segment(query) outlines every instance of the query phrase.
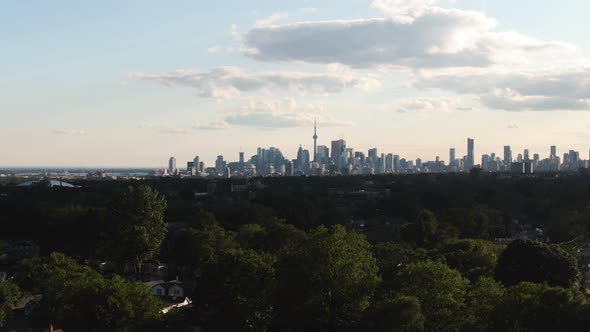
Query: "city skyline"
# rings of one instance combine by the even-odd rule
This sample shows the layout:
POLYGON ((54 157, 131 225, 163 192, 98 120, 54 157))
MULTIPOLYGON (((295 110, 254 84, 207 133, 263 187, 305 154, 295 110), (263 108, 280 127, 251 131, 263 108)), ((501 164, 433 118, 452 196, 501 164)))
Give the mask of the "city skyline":
POLYGON ((296 156, 299 145, 312 152, 310 129, 317 121, 318 145, 330 145, 331 140, 342 137, 362 152, 374 147, 411 158, 448 159, 449 147, 455 147, 457 156, 466 155, 467 136, 476 140, 474 164, 483 153, 501 153, 503 145, 511 145, 513 150, 541 154, 552 145, 586 154, 590 140, 590 44, 584 28, 590 1, 579 0, 562 3, 551 1, 414 0, 306 1, 291 2, 222 0, 216 3, 180 1, 172 5, 149 0, 139 3, 108 0, 92 6, 69 0, 48 3, 13 2, 0 5, 0 37, 4 42, 0 83, 0 167, 165 167, 169 156, 188 161, 197 153, 210 166, 219 153, 230 156, 262 146, 279 146, 286 156, 296 156))
POLYGON ((316 124, 314 120, 313 131, 313 148, 311 152, 300 145, 294 159, 282 153, 280 147, 257 147, 256 153, 246 160, 244 151, 239 151, 239 162, 223 154, 217 155, 214 165, 209 167, 198 155, 186 163, 186 169, 176 166, 176 157, 170 157, 168 164, 159 175, 210 175, 226 177, 249 175, 290 175, 297 174, 320 175, 333 175, 343 173, 347 175, 397 173, 444 172, 469 172, 473 167, 492 172, 530 173, 539 172, 576 171, 581 168, 590 168, 590 148, 587 152, 588 159, 584 159, 584 152, 563 148, 563 157, 559 157, 559 151, 556 145, 549 146, 546 154, 524 148, 520 154, 518 150, 513 150, 511 145, 503 145, 502 154, 494 152, 476 154, 475 138, 467 138, 466 154, 458 157, 456 147, 449 147, 447 160, 438 155, 431 159, 421 156, 411 159, 391 151, 385 151, 375 147, 363 151, 355 149, 342 138, 330 141, 330 145, 317 145, 318 133, 316 124))

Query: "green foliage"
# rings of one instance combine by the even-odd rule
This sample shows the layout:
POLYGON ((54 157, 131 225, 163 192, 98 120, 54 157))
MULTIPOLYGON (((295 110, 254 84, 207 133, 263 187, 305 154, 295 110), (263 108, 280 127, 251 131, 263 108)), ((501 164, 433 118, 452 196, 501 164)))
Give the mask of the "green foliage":
POLYGON ((396 280, 396 284, 400 293, 410 296, 416 297, 420 302, 422 307, 422 311, 426 318, 424 326, 426 331, 451 331, 456 330, 462 325, 463 315, 465 308, 465 298, 468 284, 468 280, 464 279, 459 272, 450 268, 445 263, 430 261, 423 261, 406 265, 398 274, 396 280))
POLYGON ((280 282, 276 295, 277 317, 275 324, 280 327, 300 330, 308 327, 322 328, 329 331, 353 325, 357 322, 368 307, 379 279, 377 275, 377 264, 370 251, 370 246, 362 235, 347 231, 344 227, 337 225, 330 228, 320 227, 311 232, 304 244, 277 264, 280 282))
POLYGON ((35 310, 36 319, 45 322, 50 322, 63 327, 67 330, 81 331, 94 329, 101 330, 134 331, 145 327, 159 319, 159 312, 162 305, 143 284, 127 282, 117 276, 110 280, 103 277, 95 271, 78 263, 73 259, 59 253, 54 253, 47 257, 41 257, 24 260, 19 266, 16 278, 18 284, 30 293, 43 295, 35 310))
POLYGON ((507 286, 515 285, 520 282, 527 281, 540 283, 547 282, 550 286, 573 287, 578 287, 580 282, 581 275, 578 267, 576 258, 561 246, 523 239, 519 239, 509 244, 499 258, 495 273, 496 279, 507 286))
POLYGON ((569 331, 576 325, 578 310, 583 300, 583 296, 576 290, 557 287, 551 287, 546 284, 538 284, 527 282, 523 282, 515 286, 507 288, 500 304, 496 306, 496 309, 493 314, 493 330, 502 331, 569 331))
POLYGON ((482 277, 476 282, 469 285, 465 301, 466 307, 465 318, 465 323, 461 330, 466 331, 493 331, 493 315, 498 306, 504 305, 502 303, 505 291, 501 284, 489 277, 482 277))
POLYGON ((493 243, 484 240, 466 239, 451 242, 444 245, 437 253, 444 257, 447 264, 452 268, 461 272, 463 276, 473 281, 477 280, 480 276, 493 276, 494 271, 497 262, 496 251, 493 243))
POLYGON ((422 312, 420 302, 417 298, 400 294, 394 297, 385 299, 374 304, 367 310, 362 326, 362 331, 379 332, 418 332, 424 330, 425 317, 422 312))
POLYGON ((415 223, 402 229, 402 239, 410 243, 413 243, 421 247, 434 247, 439 241, 439 227, 440 225, 436 217, 432 211, 428 210, 421 210, 418 215, 415 223))
POLYGON ((198 289, 195 299, 203 308, 202 312, 209 318, 206 328, 215 331, 265 331, 272 317, 272 304, 271 299, 275 286, 275 270, 273 266, 276 260, 274 256, 264 253, 260 253, 250 249, 238 249, 224 252, 217 261, 207 265, 199 282, 198 289))
POLYGON ((372 247, 372 251, 378 265, 380 274, 383 282, 387 283, 391 282, 399 271, 405 266, 412 263, 428 259, 427 251, 421 248, 416 248, 406 243, 387 242, 385 243, 380 243, 372 247))
POLYGON ((112 259, 120 263, 137 267, 142 261, 153 257, 159 252, 160 246, 167 234, 167 226, 164 220, 164 214, 166 207, 166 201, 164 197, 148 186, 143 185, 136 187, 130 186, 125 190, 119 192, 114 199, 109 209, 110 222, 112 226, 107 243, 107 251, 112 259))
POLYGON ((17 285, 9 281, 0 280, 0 326, 2 326, 12 310, 12 307, 17 304, 20 299, 21 295, 20 291, 17 285))

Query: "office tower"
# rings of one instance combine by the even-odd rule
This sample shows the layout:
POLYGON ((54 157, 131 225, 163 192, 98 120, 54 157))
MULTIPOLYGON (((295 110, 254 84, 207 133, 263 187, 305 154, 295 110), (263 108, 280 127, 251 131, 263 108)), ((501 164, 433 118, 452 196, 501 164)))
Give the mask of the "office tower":
POLYGON ((201 172, 200 169, 200 160, 199 156, 195 156, 193 160, 193 166, 195 170, 195 174, 201 172))
POLYGON ((416 162, 416 167, 418 168, 422 168, 422 160, 419 158, 417 158, 415 164, 416 162))
POLYGON ((401 164, 399 155, 395 155, 393 156, 394 168, 394 172, 396 172, 396 173, 401 171, 401 164))
POLYGON ((285 176, 293 176, 293 162, 291 161, 285 161, 285 176))
POLYGON ((512 162, 512 155, 510 146, 504 146, 504 152, 503 156, 504 158, 503 163, 504 161, 505 170, 510 170, 510 165, 512 162))
POLYGON ((378 155, 377 157, 378 152, 377 148, 373 148, 368 150, 368 159, 370 162, 374 164, 376 161, 378 157, 378 155))
POLYGON ((363 152, 355 152, 354 154, 355 160, 357 157, 361 165, 364 165, 365 163, 365 156, 363 152))
POLYGON ((393 155, 392 153, 388 153, 385 158, 385 168, 386 172, 390 173, 393 172, 393 155))
POLYGON ((199 161, 198 168, 198 172, 200 173, 204 173, 205 169, 205 164, 202 160, 200 163, 199 161))
POLYGON ((552 146, 550 146, 550 159, 555 159, 557 156, 556 151, 557 153, 556 148, 556 146, 554 145, 552 146))
POLYGON ((317 162, 317 137, 318 139, 317 132, 316 122, 314 119, 314 133, 313 138, 314 142, 313 157, 313 161, 316 162, 317 162))
POLYGON ((491 159, 490 155, 484 154, 482 157, 481 166, 483 170, 489 170, 490 166, 489 168, 491 159))
POLYGON ((223 157, 222 155, 218 155, 215 164, 215 168, 217 173, 225 173, 226 163, 223 159, 223 157))
POLYGON ((524 162, 523 161, 523 157, 522 154, 518 154, 517 158, 517 162, 520 163, 524 162))
POLYGON ((453 166, 455 165, 455 161, 456 157, 455 158, 456 153, 455 152, 455 148, 450 148, 449 151, 449 166, 453 166))
POLYGON ((340 161, 340 157, 343 153, 344 152, 346 147, 346 141, 342 139, 338 139, 340 140, 332 141, 331 144, 331 156, 332 162, 340 168, 339 161, 340 161))
POLYGON ((329 159, 329 149, 328 147, 324 145, 319 145, 321 146, 317 146, 317 152, 316 150, 317 155, 316 162, 320 163, 321 164, 327 164, 329 159))
POLYGON ((474 139, 468 138, 467 141, 467 166, 465 170, 468 171, 472 168, 474 167, 474 139))
POLYGON ((173 174, 176 170, 176 158, 174 157, 170 157, 169 162, 169 167, 168 169, 170 174, 173 174))
POLYGON ((303 170, 308 171, 310 168, 310 153, 307 149, 303 151, 303 170))
POLYGON ((525 161, 529 161, 530 160, 529 151, 528 149, 524 149, 524 159, 525 161))
POLYGON ((303 169, 304 162, 303 149, 300 144, 299 150, 298 148, 297 155, 296 164, 294 165, 295 170, 302 171, 303 169))
POLYGON ((190 161, 188 163, 187 161, 187 166, 186 170, 187 174, 190 174, 192 176, 196 175, 195 174, 194 162, 190 161))

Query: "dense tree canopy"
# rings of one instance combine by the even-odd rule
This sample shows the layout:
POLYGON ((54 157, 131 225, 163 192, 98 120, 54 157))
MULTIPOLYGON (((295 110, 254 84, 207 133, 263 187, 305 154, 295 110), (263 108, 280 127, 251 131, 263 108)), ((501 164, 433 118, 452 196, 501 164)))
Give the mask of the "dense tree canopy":
POLYGON ((109 207, 108 217, 112 226, 108 235, 106 251, 110 257, 116 261, 126 265, 130 265, 136 268, 143 260, 151 258, 158 253, 161 244, 167 233, 167 226, 163 219, 166 207, 166 201, 164 197, 148 186, 143 185, 135 187, 130 186, 125 190, 120 191, 113 199, 112 203, 109 207))
POLYGON ((330 228, 320 227, 310 233, 309 238, 297 249, 282 260, 278 265, 279 283, 277 294, 277 315, 276 324, 284 328, 289 327, 295 330, 320 326, 328 331, 350 326, 357 322, 368 307, 374 291, 379 281, 376 262, 371 253, 370 246, 362 235, 347 231, 344 227, 337 225, 330 228))
POLYGON ((495 273, 497 279, 507 286, 515 285, 521 282, 525 281, 541 283, 546 282, 551 286, 572 287, 578 287, 581 277, 576 258, 569 252, 558 245, 549 244, 523 239, 519 239, 509 244, 507 248, 503 251, 498 261, 495 273))

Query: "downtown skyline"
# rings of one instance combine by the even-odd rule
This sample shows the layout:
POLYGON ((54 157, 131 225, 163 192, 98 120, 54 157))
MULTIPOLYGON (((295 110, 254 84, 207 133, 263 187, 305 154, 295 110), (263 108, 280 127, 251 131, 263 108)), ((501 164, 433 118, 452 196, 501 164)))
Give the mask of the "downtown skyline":
POLYGON ((341 137, 365 154, 372 147, 410 159, 448 159, 448 147, 455 147, 457 158, 466 155, 467 136, 476 139, 474 164, 483 153, 501 152, 504 145, 511 145, 513 152, 528 149, 543 156, 550 145, 557 145, 561 151, 577 150, 585 159, 590 140, 590 43, 583 28, 590 3, 580 0, 557 3, 550 1, 413 0, 305 1, 290 3, 262 0, 246 2, 223 0, 215 4, 182 0, 172 5, 149 1, 140 3, 107 1, 92 6, 65 0, 48 3, 6 3, 0 5, 0 39, 6 44, 0 64, 0 159, 0 167, 166 167, 164 156, 176 156, 179 161, 189 160, 197 153, 210 166, 219 154, 236 157, 240 151, 254 151, 260 146, 278 146, 289 159, 296 155, 299 144, 312 152, 309 130, 317 120, 319 146, 341 137))

